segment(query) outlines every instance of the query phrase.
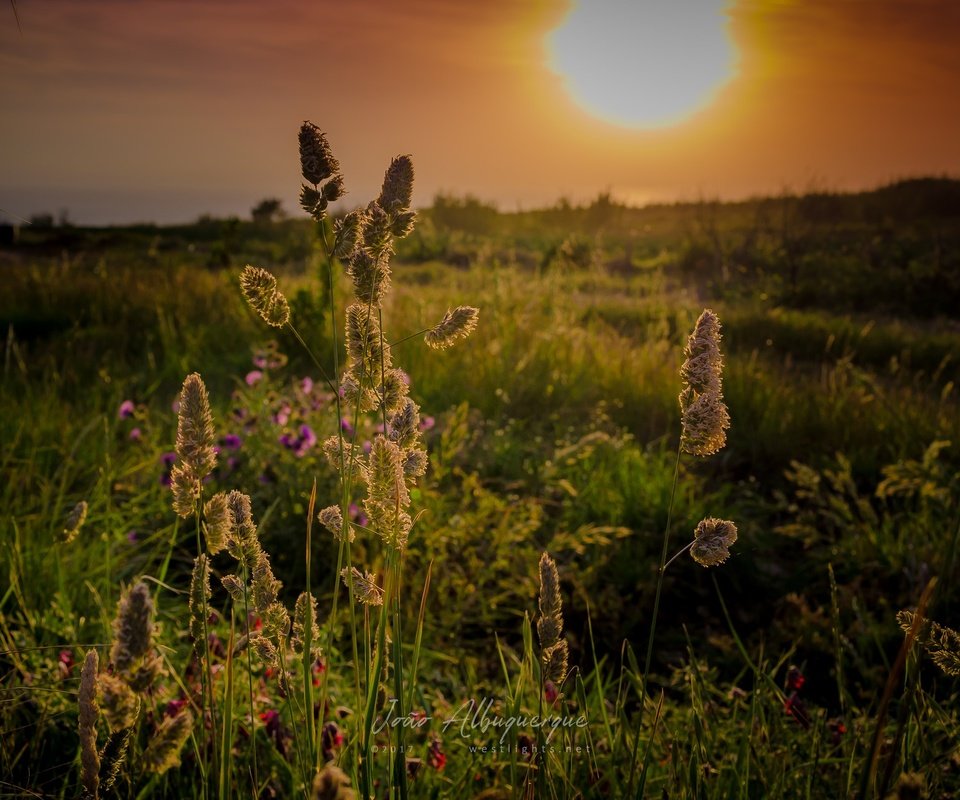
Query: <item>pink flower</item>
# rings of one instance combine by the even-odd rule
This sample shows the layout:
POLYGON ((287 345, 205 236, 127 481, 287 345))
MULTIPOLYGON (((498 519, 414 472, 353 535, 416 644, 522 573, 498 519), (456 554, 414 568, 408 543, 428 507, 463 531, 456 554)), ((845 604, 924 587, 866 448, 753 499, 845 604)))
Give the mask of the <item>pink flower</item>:
POLYGON ((245 381, 248 386, 253 386, 263 378, 263 372, 259 370, 250 370, 245 377, 245 381))
POLYGON ((311 393, 314 387, 314 381, 309 377, 304 377, 300 382, 300 388, 303 394, 307 395, 311 393))
POLYGON ((129 439, 133 441, 139 441, 142 437, 142 432, 139 427, 135 427, 130 431, 129 435, 129 439))
POLYGON ((135 411, 135 407, 133 401, 129 400, 125 400, 120 405, 118 409, 118 418, 125 419, 132 417, 135 411))

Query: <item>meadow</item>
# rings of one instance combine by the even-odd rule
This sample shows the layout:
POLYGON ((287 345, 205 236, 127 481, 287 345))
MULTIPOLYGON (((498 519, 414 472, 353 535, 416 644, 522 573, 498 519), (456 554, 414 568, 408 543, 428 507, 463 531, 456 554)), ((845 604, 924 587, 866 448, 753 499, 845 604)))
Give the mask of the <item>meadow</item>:
MULTIPOLYGON (((960 182, 927 178, 854 195, 814 192, 732 203, 706 201, 632 209, 604 195, 587 204, 505 214, 475 198, 440 196, 404 228, 409 197, 399 199, 385 246, 365 226, 366 248, 394 249, 390 294, 359 300, 384 336, 344 339, 345 312, 360 284, 354 256, 328 257, 350 226, 305 197, 312 216, 121 228, 25 227, 0 254, 0 320, 5 341, 0 401, 0 548, 0 796, 209 797, 632 797, 711 798, 954 797, 960 790, 957 711, 960 637, 948 628, 960 608, 956 553, 960 524, 960 324, 960 182), (683 348, 706 308, 722 323, 723 395, 731 420, 724 447, 708 458, 680 453, 683 348), (185 462, 183 421, 200 390, 183 383, 194 372, 209 392, 217 462, 194 476, 184 514, 171 507, 185 462), (239 276, 248 263, 274 274, 293 323, 271 328, 245 298, 239 276), (727 561, 707 568, 686 553, 700 520, 734 520, 738 534, 727 561), (376 457, 404 437, 429 454, 425 472, 376 490, 376 457), (418 409, 406 435, 387 411, 387 361, 367 363, 387 342, 418 409), (480 309, 475 331, 436 350, 423 339, 456 306, 480 309), (216 495, 247 491, 257 531, 244 541, 241 501, 226 494, 233 527, 217 553, 216 495), (356 456, 365 464, 368 497, 345 464, 356 456), (383 402, 363 399, 363 380, 380 385, 383 402), (337 398, 345 375, 357 375, 360 389, 337 398), (571 721, 554 729, 530 723, 533 715, 571 721), (325 529, 321 508, 340 522, 325 529)), ((277 306, 247 281, 247 294, 267 317, 277 306)))

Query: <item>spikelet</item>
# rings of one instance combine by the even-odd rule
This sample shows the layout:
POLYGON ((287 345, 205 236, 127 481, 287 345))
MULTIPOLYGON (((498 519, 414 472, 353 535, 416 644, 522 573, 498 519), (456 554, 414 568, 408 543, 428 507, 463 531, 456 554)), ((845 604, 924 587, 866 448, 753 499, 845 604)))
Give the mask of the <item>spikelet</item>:
POLYGON ((363 210, 356 210, 347 214, 342 218, 336 221, 334 225, 335 239, 333 254, 340 259, 346 259, 357 251, 362 239, 362 233, 365 222, 365 215, 363 210))
POLYGON ((75 505, 66 518, 64 528, 60 537, 61 544, 70 544, 76 537, 84 523, 87 515, 88 505, 85 501, 80 501, 75 505))
POLYGON ((150 650, 153 627, 153 618, 154 608, 148 587, 143 581, 139 581, 123 593, 118 603, 117 616, 113 624, 114 632, 114 640, 111 651, 111 661, 118 672, 127 677, 150 650))
POLYGON ((306 121, 302 124, 299 133, 299 149, 302 175, 307 182, 316 185, 329 178, 340 171, 339 163, 333 154, 325 134, 313 123, 306 121))
POLYGON ((216 454, 214 448, 214 431, 208 393, 200 375, 193 372, 184 380, 179 400, 177 433, 175 449, 180 462, 189 467, 195 480, 202 480, 212 471, 216 463, 216 454))
POLYGON ((375 576, 371 573, 362 573, 355 567, 341 569, 341 576, 348 588, 352 577, 354 596, 359 603, 374 606, 381 606, 383 602, 383 590, 376 583, 375 576))
POLYGON ((568 671, 568 642, 564 639, 560 639, 557 643, 542 652, 543 672, 544 681, 550 681, 559 686, 563 683, 568 671))
POLYGON ((381 369, 390 369, 392 365, 392 358, 389 346, 385 343, 377 320, 371 309, 361 304, 353 304, 347 308, 345 335, 347 353, 350 359, 350 369, 361 376, 361 380, 368 384, 380 384, 381 369))
POLYGON ((537 622, 537 628, 542 651, 546 651, 557 643, 562 633, 563 624, 562 615, 562 603, 559 585, 559 577, 555 562, 547 553, 543 553, 539 562, 540 587, 539 598, 539 606, 540 616, 537 622))
POLYGON ((227 544, 227 548, 230 554, 250 572, 256 564, 261 551, 253 518, 250 497, 234 489, 227 496, 227 507, 230 519, 230 533, 227 544))
POLYGON ((99 685, 102 711, 111 732, 119 732, 132 727, 136 721, 140 708, 140 701, 124 680, 117 676, 109 673, 105 673, 99 677, 99 685))
POLYGON ((79 694, 79 732, 81 752, 81 780, 86 796, 96 798, 98 794, 99 784, 100 757, 97 747, 97 723, 101 714, 97 703, 97 687, 98 657, 96 651, 92 649, 87 652, 81 672, 79 694))
POLYGON ((228 574, 221 577, 221 583, 230 595, 234 602, 242 602, 244 598, 244 583, 236 574, 228 574))
POLYGON ((290 313, 289 305, 285 296, 278 290, 276 279, 271 273, 266 270, 248 265, 244 269, 240 277, 241 288, 248 303, 261 317, 269 325, 280 328, 289 323, 290 313))
POLYGON ((171 768, 180 764, 180 752, 193 727, 193 716, 189 710, 184 709, 174 716, 164 718, 151 738, 150 742, 142 756, 143 768, 148 772, 161 775, 171 768))
POLYGON ((369 499, 375 502, 389 504, 398 502, 402 507, 410 503, 404 482, 400 447, 382 435, 377 435, 371 444, 366 475, 369 499))
POLYGON ((409 389, 405 374, 402 370, 395 368, 385 372, 382 384, 378 389, 374 407, 379 408, 382 404, 388 412, 395 412, 400 408, 408 395, 409 389))
POLYGON ((311 792, 311 800, 355 800, 355 792, 350 788, 350 779, 340 768, 331 763, 317 773, 314 779, 311 792))
POLYGON ((391 216, 375 201, 370 201, 365 210, 365 223, 363 229, 362 248, 376 259, 387 259, 393 253, 393 237, 391 231, 391 216))
POLYGON ((100 753, 101 765, 100 771, 101 781, 101 788, 105 794, 113 787, 119 774, 120 768, 126 756, 132 732, 130 727, 111 733, 100 753))
POLYGON ((278 652, 272 641, 265 636, 257 633, 249 638, 249 645, 260 661, 269 666, 279 663, 278 652))
POLYGON ((195 559, 190 588, 189 604, 190 618, 189 626, 194 652, 197 662, 202 664, 205 652, 205 618, 207 605, 211 597, 209 563, 206 555, 202 554, 195 559))
POLYGON ((136 666, 125 675, 126 680, 133 691, 142 694, 150 691, 163 671, 163 660, 155 651, 146 655, 136 666))
POLYGON ((100 753, 101 765, 100 773, 101 779, 101 788, 105 794, 113 787, 119 774, 120 768, 126 756, 132 731, 129 727, 111 734, 100 753))
POLYGON ((682 414, 682 424, 681 447, 688 454, 705 457, 715 454, 726 445, 726 431, 730 425, 729 414, 721 396, 713 391, 694 396, 691 390, 684 390, 680 399, 682 414))
MULTIPOLYGON (((340 447, 341 441, 339 436, 329 436, 322 444, 322 450, 330 465, 336 469, 340 470, 340 447)), ((350 442, 343 441, 343 457, 346 465, 348 464, 354 451, 354 449, 350 442)))
POLYGON ((284 637, 285 637, 290 629, 290 616, 287 610, 283 604, 279 602, 273 602, 263 611, 263 619, 264 631, 276 641, 280 641, 284 637))
POLYGON ((337 174, 330 179, 322 188, 321 192, 323 200, 327 203, 331 203, 343 197, 346 193, 345 184, 342 175, 337 174))
MULTIPOLYGON (((348 407, 354 407, 361 413, 378 408, 380 404, 378 394, 363 381, 353 371, 347 371, 341 381, 341 389, 344 400, 348 407)), ((389 372, 386 377, 389 379, 389 372)))
POLYGON ((679 396, 682 419, 681 447, 683 452, 702 457, 713 455, 725 446, 726 432, 730 425, 730 417, 723 398, 722 383, 723 358, 720 349, 721 336, 719 319, 713 311, 705 309, 700 316, 684 350, 685 359, 680 371, 684 386, 679 396))
POLYGON ((211 555, 215 555, 226 548, 231 529, 229 512, 227 506, 227 495, 223 492, 219 492, 212 497, 204 505, 204 528, 207 551, 211 555))
MULTIPOLYGON (((389 264, 389 254, 385 252, 381 253, 373 253, 364 247, 361 240, 361 245, 348 257, 347 272, 353 282, 355 295, 363 303, 378 308, 390 287, 391 270, 389 264)), ((363 227, 367 227, 368 221, 365 214, 363 227)))
POLYGON ((279 591, 282 587, 281 582, 275 578, 269 558, 265 551, 260 549, 255 560, 251 575, 252 596, 254 609, 262 616, 271 605, 277 601, 279 591))
POLYGON ((299 595, 295 604, 292 629, 291 644, 296 654, 302 655, 306 641, 307 624, 310 624, 310 634, 312 657, 316 659, 320 658, 320 630, 317 623, 317 601, 315 597, 304 592, 299 595))
POLYGON ((428 464, 428 457, 426 451, 421 449, 411 449, 404 452, 403 469, 404 473, 408 478, 413 479, 423 476, 426 472, 428 464))
POLYGON ((448 310, 441 321, 425 334, 424 341, 431 348, 440 350, 448 348, 454 345, 458 339, 465 339, 474 331, 477 325, 479 313, 479 309, 469 306, 459 306, 455 309, 448 310))
POLYGON ((721 325, 716 313, 706 308, 699 317, 684 349, 685 360, 681 368, 681 377, 685 384, 699 394, 710 391, 722 393, 721 381, 723 362, 720 346, 721 338, 721 325))
POLYGON ((188 518, 194 514, 200 497, 200 483, 193 472, 192 468, 183 463, 178 463, 173 466, 170 475, 170 483, 173 500, 173 508, 176 514, 183 518, 188 518))
POLYGON ((420 432, 419 428, 420 422, 419 406, 407 396, 402 403, 397 411, 391 415, 387 425, 387 435, 390 440, 395 443, 403 450, 410 448, 419 438, 420 432))
POLYGON ((407 210, 411 206, 414 177, 414 170, 410 155, 401 155, 392 159, 391 163, 385 173, 382 189, 377 201, 378 206, 391 213, 407 210))
POLYGON ((691 555, 696 562, 705 567, 715 566, 725 562, 730 555, 729 548, 737 541, 737 527, 733 522, 714 518, 705 518, 697 526, 694 532, 695 539, 690 550, 691 555))
MULTIPOLYGON (((949 676, 960 676, 960 633, 950 628, 941 625, 933 621, 924 619, 917 627, 916 638, 917 642, 923 646, 932 660, 949 676)), ((915 616, 913 612, 904 610, 897 613, 898 624, 908 634, 913 627, 915 616)))
POLYGON ((343 522, 342 511, 339 506, 330 506, 321 510, 318 514, 318 519, 334 536, 337 541, 344 541, 346 536, 348 541, 353 542, 355 538, 355 532, 352 525, 347 525, 345 532, 343 522))

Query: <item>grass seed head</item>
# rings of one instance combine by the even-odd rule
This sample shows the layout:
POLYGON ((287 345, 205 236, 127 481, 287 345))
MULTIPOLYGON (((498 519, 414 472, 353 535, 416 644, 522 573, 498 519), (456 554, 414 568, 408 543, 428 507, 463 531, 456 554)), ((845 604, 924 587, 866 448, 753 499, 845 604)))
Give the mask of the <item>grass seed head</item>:
POLYGON ((121 675, 128 676, 150 649, 152 640, 154 607, 147 584, 142 581, 138 581, 123 593, 118 603, 118 612, 113 624, 114 630, 114 640, 111 651, 111 660, 115 668, 121 675))
POLYGON ((355 792, 350 788, 350 779, 341 769, 333 764, 329 764, 316 774, 311 788, 311 800, 355 800, 355 792))
POLYGON ((339 163, 333 155, 331 148, 325 134, 313 123, 305 121, 302 125, 299 132, 299 150, 302 176, 309 183, 317 185, 340 171, 339 163))
POLYGON ((64 527, 60 539, 61 543, 66 544, 70 544, 75 539, 86 519, 88 509, 88 505, 86 501, 80 501, 75 505, 66 518, 64 527))
POLYGON ((378 205, 390 213, 394 213, 407 210, 411 205, 414 179, 414 170, 412 160, 409 155, 401 155, 392 159, 391 163, 385 173, 382 189, 377 201, 378 205))
POLYGON ((441 350, 453 346, 458 340, 467 338, 476 328, 479 315, 479 309, 468 306, 460 306, 455 309, 447 311, 442 320, 425 334, 424 341, 431 348, 441 350))
POLYGON ((160 776, 173 767, 180 764, 180 753, 186 740, 190 735, 193 725, 193 715, 189 710, 183 709, 178 714, 164 718, 151 738, 150 742, 142 756, 143 764, 146 771, 160 776))
POLYGON ((697 395, 693 394, 692 390, 687 389, 679 396, 682 412, 682 423, 681 446, 685 453, 706 458, 718 452, 726 445, 726 432, 730 426, 729 412, 720 394, 712 391, 697 395))
POLYGON ((695 561, 705 567, 715 566, 725 562, 730 555, 729 548, 737 541, 737 527, 733 522, 714 518, 705 518, 697 526, 694 532, 695 539, 690 551, 695 561))
POLYGON ((349 587, 351 580, 353 584, 354 598, 360 603, 373 606, 381 606, 383 602, 383 591, 376 583, 375 576, 371 573, 362 573, 355 567, 341 569, 341 576, 345 585, 349 587))
POLYGON ((192 574, 189 599, 189 606, 190 618, 189 627, 195 656, 198 663, 202 663, 205 651, 206 632, 205 625, 208 604, 211 597, 209 560, 205 554, 200 554, 195 560, 192 574))
POLYGON ((216 464, 216 453, 214 447, 214 430, 208 392, 199 373, 192 373, 184 380, 179 399, 177 432, 175 449, 180 461, 190 468, 195 478, 200 481, 211 472, 216 464))
POLYGON ((269 325, 280 328, 287 324, 290 318, 290 311, 287 299, 278 289, 276 279, 271 273, 264 269, 247 265, 240 276, 241 289, 247 302, 261 317, 269 325))
POLYGON ((110 731, 115 733, 130 728, 134 725, 140 709, 140 700, 123 679, 117 675, 105 673, 99 677, 99 686, 103 715, 107 722, 110 731))
POLYGON ((223 492, 218 492, 205 503, 204 510, 204 527, 207 550, 210 555, 215 555, 225 549, 230 532, 230 516, 227 506, 227 495, 223 492))
POLYGON ((100 757, 97 747, 97 724, 101 713, 97 704, 98 666, 99 662, 96 650, 91 649, 87 652, 81 672, 79 692, 79 731, 81 751, 81 782, 88 797, 97 797, 99 786, 100 757))

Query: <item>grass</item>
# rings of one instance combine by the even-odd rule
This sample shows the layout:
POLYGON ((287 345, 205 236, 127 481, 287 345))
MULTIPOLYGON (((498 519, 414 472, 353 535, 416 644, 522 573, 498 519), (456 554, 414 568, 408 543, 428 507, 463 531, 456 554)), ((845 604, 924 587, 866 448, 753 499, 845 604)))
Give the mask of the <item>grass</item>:
MULTIPOLYGON (((234 271, 205 270, 170 251, 163 264, 143 263, 130 243, 53 258, 31 251, 6 263, 1 316, 8 331, 0 396, 0 546, 0 702, 4 707, 0 794, 70 795, 78 785, 76 694, 83 652, 96 646, 104 663, 120 588, 146 575, 161 625, 155 640, 169 672, 145 704, 115 791, 118 796, 304 795, 330 756, 361 793, 398 796, 593 797, 666 794, 679 797, 874 797, 918 779, 932 797, 958 791, 956 686, 895 623, 897 610, 919 604, 931 577, 940 576, 927 613, 947 624, 958 608, 954 576, 960 502, 955 447, 927 450, 933 441, 958 441, 955 330, 906 313, 844 313, 790 302, 788 294, 747 297, 718 280, 684 280, 684 248, 696 238, 671 216, 671 236, 627 274, 602 266, 622 245, 591 234, 547 259, 550 244, 507 229, 443 237, 466 249, 486 240, 488 257, 456 269, 434 260, 398 261, 382 324, 424 413, 430 471, 410 493, 417 522, 401 560, 367 530, 345 547, 312 523, 314 506, 339 502, 346 518, 354 495, 318 451, 328 435, 371 442, 376 424, 329 400, 310 407, 300 379, 321 376, 288 330, 270 331, 244 306, 234 271), (197 540, 194 523, 175 520, 160 455, 174 447, 176 416, 170 409, 184 375, 197 370, 210 388, 218 437, 240 434, 239 450, 222 443, 221 465, 203 494, 240 487, 251 492, 262 545, 284 585, 279 597, 289 608, 303 587, 318 597, 322 669, 316 674, 308 643, 283 675, 232 647, 253 621, 214 583, 210 622, 215 708, 181 752, 182 768, 151 777, 140 768, 144 748, 160 719, 194 695, 184 611, 197 540), (733 421, 727 448, 708 462, 681 461, 671 515, 683 341, 702 307, 709 305, 724 321, 725 393, 733 421), (536 623, 536 564, 544 551, 558 562, 571 670, 555 703, 544 697, 536 623), (705 515, 735 519, 741 534, 729 562, 709 573, 684 555, 663 572, 655 640, 650 630, 666 529, 674 555, 705 515), (479 330, 450 350, 430 352, 415 335, 460 303, 482 308, 479 330), (488 719, 548 713, 587 720, 585 726, 546 731, 527 724, 502 732, 461 722, 467 702, 493 701, 488 719), (353 586, 335 593, 343 565, 359 565, 387 583, 384 608, 356 605, 353 586), (67 512, 83 498, 91 509, 76 544, 55 544, 67 512), (251 355, 271 337, 284 355, 250 386, 251 355), (278 441, 307 422, 319 441, 301 453, 278 441), (420 713, 405 728, 385 726, 389 698, 397 718, 420 713), (132 419, 116 414, 126 398, 137 404, 132 419), (509 235, 515 257, 497 256, 509 235), (596 249, 587 264, 582 240, 596 249)), ((352 291, 348 278, 312 256, 278 273, 299 331, 329 375, 345 359, 329 339, 331 301, 338 320, 352 291)), ((268 252, 241 228, 237 246, 268 252)), ((218 555, 214 575, 230 571, 218 555)))

